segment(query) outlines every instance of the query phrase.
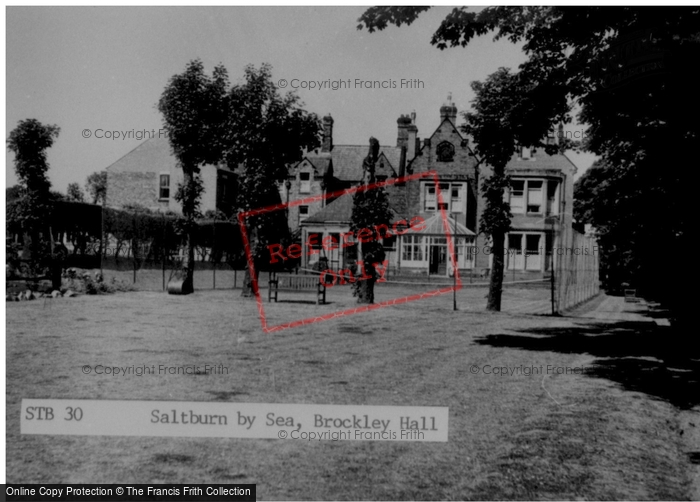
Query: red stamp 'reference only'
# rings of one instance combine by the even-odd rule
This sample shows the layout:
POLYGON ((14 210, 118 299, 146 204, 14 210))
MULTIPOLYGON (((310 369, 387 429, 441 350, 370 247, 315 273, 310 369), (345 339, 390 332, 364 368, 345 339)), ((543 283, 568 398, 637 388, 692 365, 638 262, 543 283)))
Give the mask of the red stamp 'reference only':
MULTIPOLYGON (((268 325, 263 302, 258 285, 258 280, 245 221, 247 217, 268 213, 340 196, 426 178, 432 178, 437 186, 440 182, 436 171, 429 171, 421 173, 405 176, 367 185, 362 185, 338 191, 256 209, 239 213, 238 218, 245 251, 263 331, 269 333, 331 319, 338 318, 453 292, 461 289, 462 285, 447 214, 440 189, 435 192, 444 227, 444 234, 455 279, 454 285, 376 303, 359 305, 353 308, 310 317, 275 325, 268 325)), ((339 247, 349 244, 348 239, 354 238, 354 243, 385 237, 404 235, 412 230, 419 231, 425 229, 422 225, 425 221, 421 216, 407 219, 399 219, 388 226, 382 225, 369 229, 362 229, 354 233, 342 234, 342 242, 330 242, 323 238, 323 247, 335 245, 339 247)), ((303 251, 303 245, 308 243, 294 244, 285 250, 279 245, 269 246, 273 260, 284 259, 285 253, 293 259, 311 251, 303 251)), ((379 275, 378 283, 387 282, 385 276, 388 264, 386 260, 381 264, 373 264, 379 275)), ((325 286, 329 288, 336 284, 338 271, 328 270, 321 272, 321 277, 332 276, 334 282, 325 286)), ((356 280, 361 280, 365 275, 364 268, 369 265, 358 262, 363 275, 356 280)), ((339 271, 343 285, 343 271, 339 271)))

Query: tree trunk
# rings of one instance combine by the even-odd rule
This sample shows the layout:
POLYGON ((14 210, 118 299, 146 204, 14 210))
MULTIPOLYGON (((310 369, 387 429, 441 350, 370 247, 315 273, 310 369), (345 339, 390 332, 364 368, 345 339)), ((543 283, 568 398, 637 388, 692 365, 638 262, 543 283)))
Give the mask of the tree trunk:
MULTIPOLYGON (((180 269, 173 274, 173 278, 168 285, 168 294, 190 294, 194 292, 193 284, 195 248, 195 235, 196 227, 195 214, 196 200, 182 200, 183 216, 187 222, 186 249, 186 254, 182 262, 180 269)), ((192 187, 194 178, 194 169, 183 166, 183 185, 192 187)), ((192 194, 194 190, 190 189, 188 193, 192 194)))
POLYGON ((499 230, 492 233, 492 266, 489 289, 487 307, 487 311, 501 311, 501 304, 503 284, 504 260, 504 247, 505 235, 503 231, 499 230))
POLYGON ((357 303, 362 304, 374 304, 374 290, 375 278, 359 281, 358 290, 358 298, 357 303))
POLYGON ((372 259, 373 254, 363 248, 368 244, 361 244, 358 247, 358 270, 356 276, 361 279, 357 283, 356 293, 357 297, 357 303, 362 304, 374 304, 374 287, 377 275, 374 266, 367 261, 372 259), (361 278, 368 277, 365 279, 361 278))
MULTIPOLYGON (((242 291, 241 296, 246 298, 255 296, 255 291, 253 285, 252 275, 251 274, 249 268, 246 268, 242 287, 242 291)), ((256 280, 260 279, 256 269, 256 280)))

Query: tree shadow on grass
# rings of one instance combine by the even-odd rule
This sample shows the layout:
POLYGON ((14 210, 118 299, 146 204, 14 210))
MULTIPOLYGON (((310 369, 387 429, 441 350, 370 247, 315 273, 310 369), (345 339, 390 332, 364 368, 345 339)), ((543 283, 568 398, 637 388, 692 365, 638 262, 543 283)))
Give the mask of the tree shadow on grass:
POLYGON ((589 354, 598 358, 584 374, 597 378, 605 378, 620 384, 627 390, 641 392, 666 401, 680 409, 689 410, 700 403, 700 351, 689 343, 695 337, 690 333, 678 333, 669 327, 661 327, 649 322, 637 322, 622 321, 602 323, 582 323, 575 327, 557 328, 533 328, 517 330, 521 335, 499 334, 477 338, 474 343, 499 347, 507 347, 533 351, 546 351, 570 354, 589 354))

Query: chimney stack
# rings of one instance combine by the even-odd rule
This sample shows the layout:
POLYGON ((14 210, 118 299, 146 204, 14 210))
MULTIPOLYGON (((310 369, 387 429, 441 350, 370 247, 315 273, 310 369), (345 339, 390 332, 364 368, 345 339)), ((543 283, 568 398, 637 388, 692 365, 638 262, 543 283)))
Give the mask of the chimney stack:
POLYGON ((408 129, 411 123, 411 119, 407 116, 402 114, 397 120, 398 133, 396 147, 408 146, 408 138, 409 136, 408 129))
POLYGON ((333 125, 334 121, 329 112, 327 116, 323 117, 323 135, 322 152, 330 152, 333 147, 333 125))
POLYGON ((408 134, 406 158, 408 162, 415 157, 418 146, 419 141, 417 137, 418 129, 415 124, 416 118, 416 114, 414 110, 410 116, 411 121, 407 129, 408 134))
POLYGON ((448 93, 447 102, 440 108, 440 112, 441 122, 446 119, 450 120, 454 126, 456 126, 457 120, 457 109, 452 100, 452 93, 448 93))

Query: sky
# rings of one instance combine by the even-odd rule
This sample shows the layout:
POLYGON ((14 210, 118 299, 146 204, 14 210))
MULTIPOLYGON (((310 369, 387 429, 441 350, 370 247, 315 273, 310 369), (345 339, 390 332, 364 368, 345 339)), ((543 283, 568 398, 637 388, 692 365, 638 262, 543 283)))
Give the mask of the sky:
MULTIPOLYGON (((357 21, 366 7, 343 7, 8 7, 6 11, 6 138, 20 120, 31 118, 61 127, 60 135, 48 153, 52 189, 65 193, 68 183, 77 182, 83 187, 88 174, 103 170, 144 141, 137 132, 161 129, 162 119, 155 106, 170 77, 183 71, 190 60, 201 58, 209 74, 219 62, 227 68, 232 83, 241 81, 245 65, 272 64, 274 81, 286 80, 286 90, 296 90, 308 111, 334 117, 334 144, 367 144, 371 135, 384 145, 396 145, 396 119, 402 114, 416 113, 419 137, 428 137, 439 124, 439 109, 450 93, 460 112, 468 109, 474 96, 469 82, 484 79, 500 67, 515 68, 526 59, 521 47, 506 41, 493 42, 493 34, 476 38, 468 47, 439 50, 430 44, 430 38, 452 7, 434 7, 410 26, 394 27, 375 33, 357 30, 357 21), (385 82, 386 88, 366 88, 355 80, 385 82), (114 139, 112 131, 131 132, 131 137, 114 139), (325 88, 309 89, 301 86, 326 81, 325 88), (334 91, 330 83, 341 80, 347 85, 334 91)), ((578 176, 596 159, 592 154, 567 154, 578 167, 578 176)), ((13 166, 13 153, 6 153, 6 183, 9 187, 17 182, 13 166)), ((580 134, 581 127, 571 125, 566 129, 580 134)))

